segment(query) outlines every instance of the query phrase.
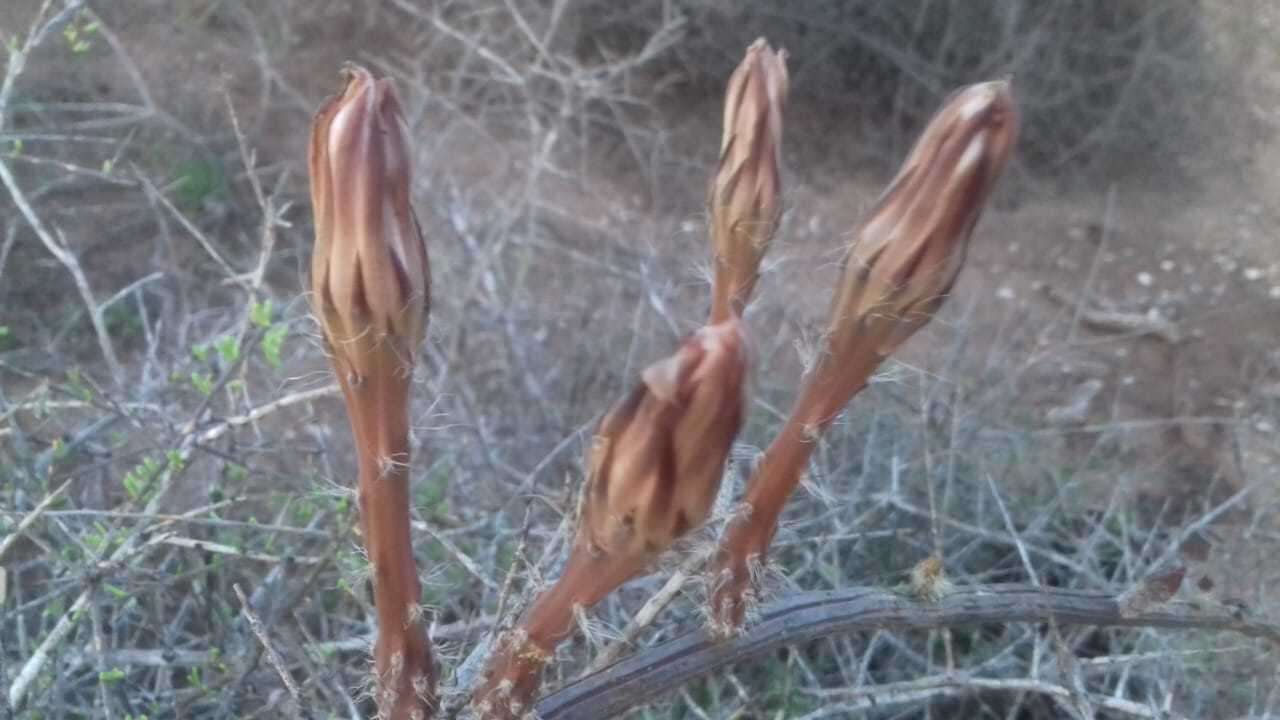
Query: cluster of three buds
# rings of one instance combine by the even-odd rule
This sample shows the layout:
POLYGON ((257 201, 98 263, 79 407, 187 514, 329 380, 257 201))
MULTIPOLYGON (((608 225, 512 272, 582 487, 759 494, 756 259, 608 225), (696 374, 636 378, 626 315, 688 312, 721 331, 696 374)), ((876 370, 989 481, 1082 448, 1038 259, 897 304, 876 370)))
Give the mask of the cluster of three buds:
MULTIPOLYGON (((710 323, 693 334, 672 356, 647 369, 635 389, 603 419, 591 451, 585 505, 576 542, 562 576, 532 606, 515 633, 495 655, 476 697, 483 717, 517 717, 536 689, 538 671, 572 629, 574 607, 589 607, 648 566, 677 540, 706 520, 716 497, 727 457, 746 412, 747 357, 742 318, 781 216, 780 149, 788 80, 784 56, 758 40, 733 75, 727 88, 720 162, 707 196, 715 261, 710 323)), ((713 568, 713 626, 728 633, 740 626, 752 595, 752 566, 764 558, 783 506, 799 481, 817 436, 864 385, 882 361, 934 315, 956 281, 971 233, 1016 141, 1017 117, 1007 82, 969 86, 952 97, 938 113, 851 242, 818 359, 807 372, 786 427, 762 457, 748 485, 743 511, 729 524, 713 568)))
MULTIPOLYGON (((694 333, 673 356, 647 369, 636 389, 603 420, 592 452, 585 508, 576 549, 562 581, 583 591, 570 596, 587 607, 640 571, 681 536, 706 521, 720 484, 726 459, 746 413, 747 360, 742 315, 752 295, 762 261, 778 227, 781 213, 780 149, 788 80, 784 56, 757 40, 728 82, 720 163, 707 194, 715 265, 710 324, 694 333)), ((963 263, 969 238, 1016 141, 1017 117, 1007 81, 965 87, 944 104, 851 241, 818 357, 806 373, 787 425, 767 450, 748 483, 743 511, 728 526, 713 571, 712 619, 726 633, 740 626, 751 591, 751 564, 761 561, 775 532, 781 509, 799 482, 817 436, 866 383, 881 363, 933 316, 949 294, 963 263)))

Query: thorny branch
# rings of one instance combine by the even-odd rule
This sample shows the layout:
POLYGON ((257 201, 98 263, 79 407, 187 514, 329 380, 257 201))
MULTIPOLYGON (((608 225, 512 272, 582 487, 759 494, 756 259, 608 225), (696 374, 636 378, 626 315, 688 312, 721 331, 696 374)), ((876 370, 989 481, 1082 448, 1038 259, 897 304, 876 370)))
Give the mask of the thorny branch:
POLYGON ((1258 618, 1236 607, 1204 607, 1185 602, 1171 602, 1125 614, 1120 597, 1113 594, 1014 584, 959 586, 935 605, 895 591, 868 587, 795 594, 762 610, 760 621, 737 636, 718 642, 701 629, 634 655, 543 698, 536 707, 543 720, 586 720, 613 716, 676 689, 695 678, 788 645, 802 644, 823 637, 869 630, 923 630, 990 624, 1056 622, 1060 625, 1078 625, 1231 631, 1272 642, 1280 650, 1280 623, 1258 618))
POLYGON ((234 584, 233 589, 242 606, 242 613, 247 620, 254 635, 258 638, 267 654, 269 661, 278 674, 284 684, 295 704, 299 709, 303 708, 301 693, 279 652, 271 642, 266 628, 258 616, 254 613, 250 602, 238 584, 234 584))

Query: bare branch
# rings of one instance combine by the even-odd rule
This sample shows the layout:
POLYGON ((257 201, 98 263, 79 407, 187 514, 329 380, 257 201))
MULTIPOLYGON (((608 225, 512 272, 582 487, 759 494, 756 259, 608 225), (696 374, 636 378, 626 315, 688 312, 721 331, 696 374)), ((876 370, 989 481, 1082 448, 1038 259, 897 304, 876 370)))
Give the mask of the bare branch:
POLYGON ((28 528, 33 524, 55 503, 62 497, 71 484, 71 480, 68 479, 46 497, 29 513, 19 521, 16 529, 0 541, 0 559, 1 561, 28 528))
POLYGON ((249 601, 238 584, 233 584, 233 589, 242 606, 242 612, 248 621, 252 631, 262 644, 267 654, 269 661, 276 670, 287 689, 295 704, 299 716, 303 715, 301 694, 299 689, 278 651, 271 642, 264 625, 253 611, 249 601))

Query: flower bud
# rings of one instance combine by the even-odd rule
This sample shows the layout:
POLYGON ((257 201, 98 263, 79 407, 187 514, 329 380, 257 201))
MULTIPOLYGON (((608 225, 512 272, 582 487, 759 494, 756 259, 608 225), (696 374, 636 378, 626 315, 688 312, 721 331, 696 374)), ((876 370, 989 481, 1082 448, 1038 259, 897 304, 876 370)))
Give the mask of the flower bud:
POLYGON ((603 419, 590 460, 591 478, 583 520, 583 537, 594 550, 616 558, 649 558, 667 549, 677 538, 705 522, 717 494, 725 461, 744 416, 743 385, 746 373, 745 342, 738 319, 702 328, 684 342, 675 354, 647 368, 635 390, 603 419))
POLYGON ((309 158, 317 240, 312 261, 313 302, 332 352, 352 365, 348 369, 359 376, 368 373, 368 351, 388 338, 409 358, 425 336, 429 302, 429 267, 424 240, 410 204, 411 161, 405 120, 391 80, 375 80, 367 70, 348 64, 344 91, 322 105, 313 123, 309 158))
POLYGON ((347 406, 359 461, 357 497, 362 534, 370 563, 378 625, 373 648, 379 716, 397 720, 427 716, 434 705, 436 677, 430 643, 419 611, 420 589, 412 548, 409 509, 409 404, 414 352, 424 337, 428 313, 429 269, 425 244, 410 205, 411 162, 404 119, 393 87, 387 79, 375 81, 365 69, 348 65, 344 91, 321 106, 313 122, 309 160, 316 239, 312 261, 312 299, 347 406))
POLYGON ((781 214, 780 150, 782 138, 782 116, 788 93, 788 77, 785 51, 776 52, 761 38, 750 46, 743 61, 731 76, 726 93, 719 169, 709 186, 708 203, 715 261, 711 323, 727 320, 730 312, 740 315, 751 297, 763 257, 778 227, 781 214))
POLYGON ((554 655, 555 646, 573 631, 577 609, 591 607, 639 572, 683 534, 705 522, 717 494, 725 461, 744 414, 743 387, 746 371, 745 344, 739 319, 731 317, 728 321, 700 329, 683 343, 675 354, 647 368, 633 391, 603 419, 590 455, 589 481, 581 525, 572 551, 560 577, 532 603, 515 633, 507 637, 490 659, 484 678, 472 697, 481 718, 522 717, 536 690, 541 669, 554 655))
POLYGON ((987 200, 1015 145, 1018 126, 1017 113, 1008 82, 998 81, 969 86, 954 94, 933 118, 905 162, 854 239, 834 306, 830 335, 833 356, 869 346, 880 359, 889 355, 932 317, 950 292, 965 258, 968 242, 987 200))

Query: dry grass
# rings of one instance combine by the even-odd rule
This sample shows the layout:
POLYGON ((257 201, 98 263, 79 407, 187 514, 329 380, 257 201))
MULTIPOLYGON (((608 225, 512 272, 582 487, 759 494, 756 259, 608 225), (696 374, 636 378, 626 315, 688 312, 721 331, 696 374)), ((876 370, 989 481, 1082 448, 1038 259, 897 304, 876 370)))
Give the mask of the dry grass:
MULTIPOLYGON (((414 541, 446 690, 465 691, 498 618, 507 619, 564 561, 590 427, 633 376, 704 319, 708 253, 701 199, 715 156, 716 110, 690 100, 698 66, 720 83, 748 40, 707 34, 724 22, 713 5, 641 3, 610 16, 592 2, 423 4, 394 0, 356 11, 340 2, 16 3, 0 9, 1 40, 11 49, 0 94, 0 176, 6 189, 0 228, 0 640, 1 717, 362 717, 372 614, 350 490, 355 469, 342 410, 302 294, 311 233, 303 170, 307 120, 349 57, 397 79, 417 144, 418 201, 436 278, 432 329, 414 377, 414 541), (279 659, 269 661, 233 589, 238 584, 279 659), (297 681, 296 700, 272 662, 297 681)), ((920 560, 937 555, 951 584, 1019 582, 1117 594, 1181 558, 1189 566, 1180 599, 1275 618, 1280 536, 1273 471, 1252 456, 1253 427, 1275 417, 1280 358, 1242 350, 1230 372, 1257 389, 1220 413, 1189 402, 1134 416, 1109 388, 1074 421, 1050 424, 1045 412, 1078 384, 1078 368, 1113 339, 1087 324, 1089 283, 1067 307, 1043 313, 996 303, 963 277, 947 310, 833 425, 787 511, 766 573, 775 599, 797 591, 905 584, 920 560), (1169 435, 1204 438, 1197 465, 1167 460, 1169 435), (1194 537, 1209 542, 1208 560, 1179 550, 1194 537)), ((1227 633, 1012 623, 959 629, 863 631, 811 640, 690 682, 634 717, 1275 717, 1280 709, 1276 646, 1227 633)), ((786 163, 830 153, 833 162, 800 177, 783 224, 747 319, 754 362, 753 404, 712 527, 726 519, 751 461, 779 427, 831 286, 844 222, 835 210, 814 226, 807 198, 849 160, 899 146, 877 140, 833 150, 803 133, 836 125, 798 64, 786 163)), ((620 638, 644 647, 700 626, 709 531, 689 541, 663 571, 633 582, 593 611, 543 683, 549 690, 623 651, 620 638)), ((954 83, 943 67, 887 127, 904 136, 954 83)), ((1004 212, 986 218, 973 240, 980 259, 984 237, 1029 222, 1004 212)), ((1093 194, 1099 229, 1125 228, 1125 205, 1106 213, 1105 193, 1093 194)), ((822 63, 820 50, 781 36, 795 62, 822 63)), ((1143 94, 1120 94, 1127 124, 1144 113, 1143 94)), ((836 197, 848 212, 870 203, 867 192, 836 197)), ((1164 342, 1127 338, 1141 354, 1164 342)))

